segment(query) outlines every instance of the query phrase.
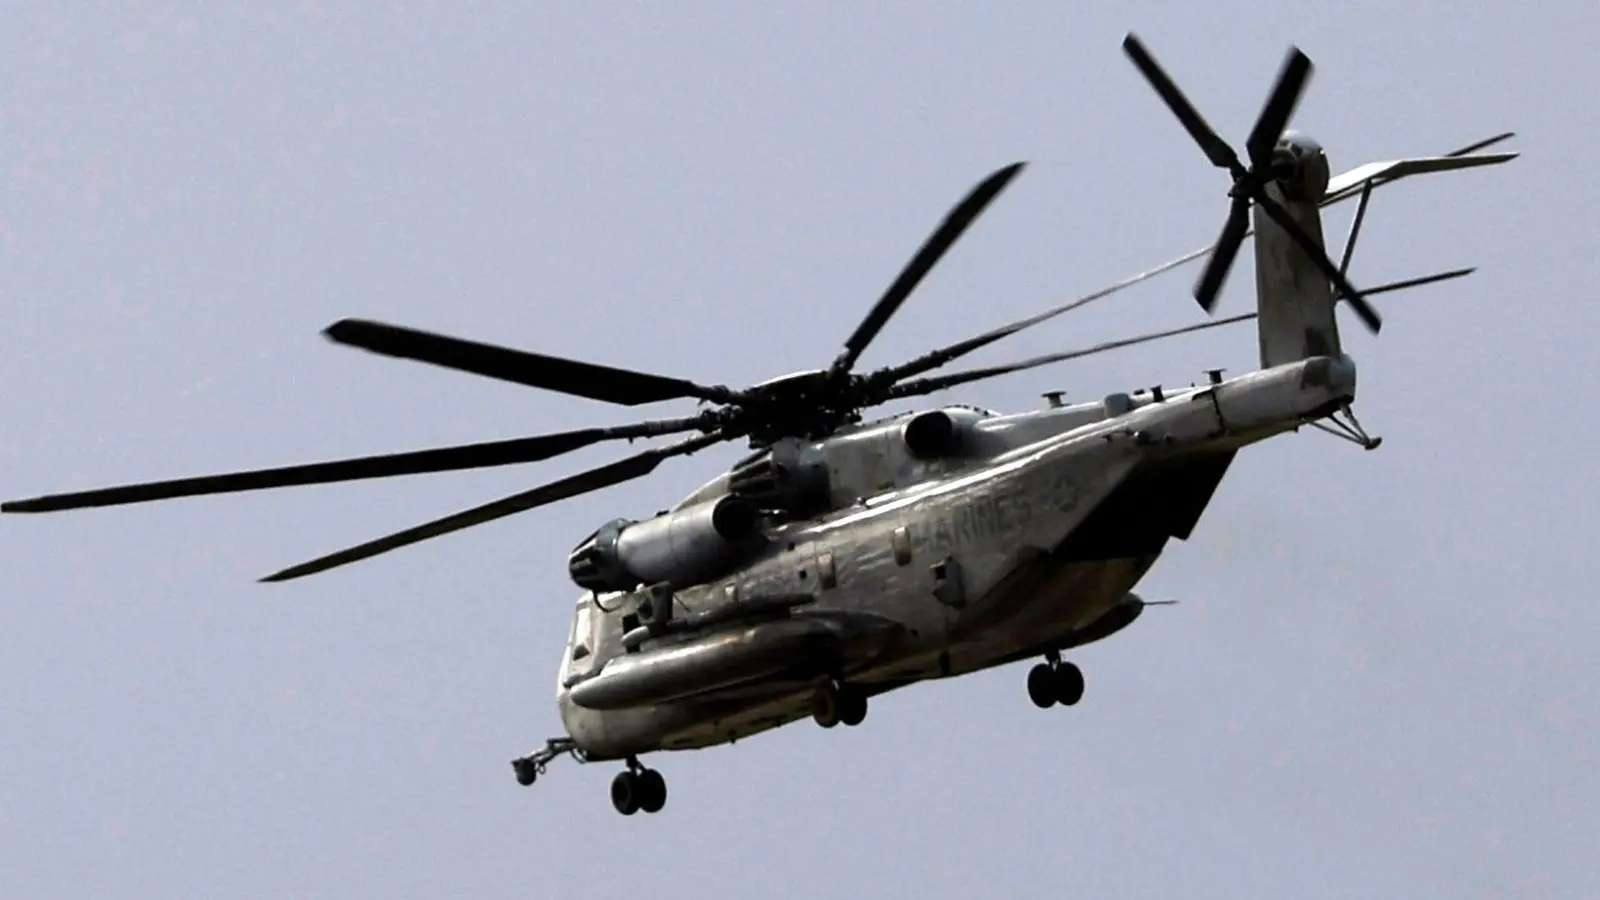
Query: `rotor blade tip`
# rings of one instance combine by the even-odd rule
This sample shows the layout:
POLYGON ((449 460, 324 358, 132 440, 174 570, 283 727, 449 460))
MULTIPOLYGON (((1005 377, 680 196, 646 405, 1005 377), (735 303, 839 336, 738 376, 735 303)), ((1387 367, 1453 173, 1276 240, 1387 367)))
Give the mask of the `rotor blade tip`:
POLYGON ((381 324, 372 320, 355 317, 347 317, 336 321, 325 328, 322 333, 330 337, 340 338, 350 335, 351 332, 380 325, 381 324))
POLYGON ((55 499, 55 495, 0 502, 0 513, 37 513, 50 511, 56 507, 51 501, 55 499))
POLYGON ((997 192, 1009 184, 1027 165, 1027 161, 1016 161, 997 170, 986 180, 991 188, 997 192))

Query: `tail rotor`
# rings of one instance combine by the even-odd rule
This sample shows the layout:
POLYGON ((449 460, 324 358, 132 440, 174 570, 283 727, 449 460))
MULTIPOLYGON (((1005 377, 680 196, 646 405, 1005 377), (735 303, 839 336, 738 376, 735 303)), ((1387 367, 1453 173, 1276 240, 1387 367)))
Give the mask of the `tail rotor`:
POLYGON ((1245 143, 1248 165, 1204 120, 1135 35, 1130 33, 1124 40, 1123 49, 1215 166, 1228 170, 1233 180, 1229 195, 1232 203, 1219 239, 1194 289, 1194 297, 1208 313, 1213 310, 1217 297, 1250 226, 1249 213, 1252 201, 1277 223, 1306 252, 1374 334, 1381 328, 1381 318, 1322 247, 1265 188, 1276 182, 1285 193, 1316 203, 1329 183, 1326 158, 1315 142, 1285 131, 1314 68, 1308 56, 1291 46, 1275 85, 1245 143))

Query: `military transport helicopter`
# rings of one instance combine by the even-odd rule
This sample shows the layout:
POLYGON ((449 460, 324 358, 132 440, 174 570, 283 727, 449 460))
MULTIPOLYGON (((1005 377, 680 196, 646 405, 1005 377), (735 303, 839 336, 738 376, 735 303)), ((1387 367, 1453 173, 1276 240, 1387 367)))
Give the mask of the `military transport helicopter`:
POLYGON ((581 589, 559 669, 556 699, 566 733, 512 764, 519 782, 530 785, 557 756, 626 763, 611 785, 611 802, 623 814, 660 811, 667 798, 663 777, 639 762, 649 752, 719 746, 808 717, 825 727, 862 723, 871 697, 914 683, 1042 657, 1026 676, 1027 693, 1038 707, 1078 703, 1085 677, 1062 653, 1128 627, 1148 604, 1132 591, 1172 538, 1187 539, 1240 448, 1309 425, 1375 448, 1352 413, 1357 366, 1341 347, 1334 306, 1345 300, 1374 333, 1381 324, 1367 297, 1465 275, 1461 269, 1357 291, 1346 275, 1372 190, 1410 175, 1501 163, 1517 154, 1477 154, 1504 134, 1445 155, 1370 163, 1331 179, 1326 154, 1312 138, 1285 130, 1312 69, 1310 59, 1293 47, 1239 158, 1199 115, 1131 33, 1123 48, 1211 160, 1232 175, 1230 212, 1216 244, 1054 309, 873 372, 854 371, 864 349, 942 255, 1021 170, 1021 162, 1001 169, 975 187, 931 236, 826 367, 736 389, 499 347, 370 321, 340 320, 324 333, 338 344, 626 406, 692 397, 703 405, 694 415, 473 445, 102 489, 5 503, 5 512, 40 512, 178 497, 532 462, 602 441, 698 433, 688 438, 275 573, 266 582, 293 579, 648 474, 670 458, 745 438, 751 453, 663 514, 608 522, 580 541, 568 557, 569 576, 581 589), (862 422, 864 409, 1118 347, 1251 319, 1257 322, 1261 369, 1166 392, 1157 387, 1008 415, 956 405, 862 422), (952 374, 929 374, 966 354, 1210 252, 1193 294, 1209 313, 1241 243, 1254 231, 1257 311, 1073 351, 952 374), (1320 208, 1359 197, 1340 264, 1325 251, 1320 208))

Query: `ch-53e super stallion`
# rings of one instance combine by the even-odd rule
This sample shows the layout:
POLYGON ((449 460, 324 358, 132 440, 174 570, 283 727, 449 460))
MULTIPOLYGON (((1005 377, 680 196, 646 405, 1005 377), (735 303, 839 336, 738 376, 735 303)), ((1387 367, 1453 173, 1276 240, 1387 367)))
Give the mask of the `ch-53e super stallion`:
POLYGON ((1014 163, 981 182, 934 232, 827 367, 736 389, 509 349, 370 321, 340 320, 324 333, 339 344, 626 406, 691 397, 702 402, 694 415, 503 441, 48 496, 3 504, 5 512, 33 512, 531 462, 603 441, 695 433, 692 437, 278 572, 263 580, 285 581, 648 474, 667 459, 743 438, 753 452, 669 510, 643 520, 611 520, 580 541, 567 559, 570 577, 581 589, 559 669, 556 700, 566 733, 512 764, 519 782, 530 785, 557 756, 626 763, 610 786, 619 813, 657 812, 666 802, 665 780, 639 760, 648 753, 727 744, 808 717, 824 727, 860 725, 872 698, 903 686, 1036 658, 1025 683, 1033 704, 1072 706, 1084 695, 1084 676, 1062 653, 1127 628, 1147 604, 1132 591, 1172 538, 1187 539, 1241 447, 1311 425, 1370 449, 1378 445, 1355 420, 1356 364, 1341 348, 1335 304, 1346 301, 1373 333, 1381 324, 1368 296, 1465 275, 1462 269, 1358 291, 1346 276, 1371 191, 1406 176, 1505 162, 1516 154, 1477 152, 1510 136, 1500 135, 1443 156, 1375 162, 1334 177, 1320 145, 1286 128, 1312 68, 1309 58, 1293 47, 1247 141, 1243 160, 1208 126, 1132 34, 1123 48, 1213 163, 1232 176, 1231 207, 1218 243, 1055 309, 873 372, 854 371, 860 354, 941 256, 1022 168, 1014 163), (1251 319, 1257 321, 1260 369, 1165 392, 1158 386, 1011 415, 951 405, 862 422, 869 407, 1128 345, 1251 319), (1210 252, 1193 294, 1209 313, 1243 239, 1254 232, 1256 311, 1015 363, 940 375, 929 374, 966 354, 1210 252), (1325 251, 1320 209, 1359 197, 1340 263, 1325 251))

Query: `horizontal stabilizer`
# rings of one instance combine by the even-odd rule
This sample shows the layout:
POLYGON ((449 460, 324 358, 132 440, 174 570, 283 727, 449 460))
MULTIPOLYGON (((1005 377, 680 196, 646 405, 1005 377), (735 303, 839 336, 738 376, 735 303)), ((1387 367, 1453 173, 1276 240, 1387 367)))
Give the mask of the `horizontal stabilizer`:
POLYGON ((1368 182, 1387 183, 1412 175, 1499 164, 1518 157, 1517 152, 1474 155, 1425 157, 1375 162, 1362 165, 1331 179, 1320 205, 1326 205, 1357 191, 1368 182))

